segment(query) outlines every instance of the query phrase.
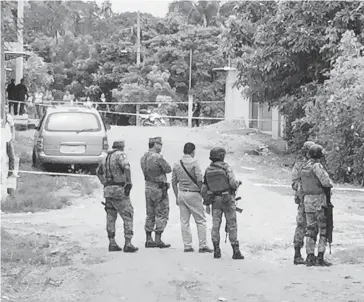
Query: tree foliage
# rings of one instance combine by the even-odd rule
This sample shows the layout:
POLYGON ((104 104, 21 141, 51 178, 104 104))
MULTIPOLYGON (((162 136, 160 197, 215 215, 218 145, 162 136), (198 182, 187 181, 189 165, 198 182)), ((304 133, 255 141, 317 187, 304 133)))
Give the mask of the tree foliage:
POLYGON ((293 2, 258 1, 252 2, 244 1, 235 6, 235 14, 228 19, 226 32, 227 50, 235 60, 240 75, 236 85, 247 87, 247 93, 255 101, 266 102, 271 106, 277 106, 286 117, 285 136, 293 150, 298 150, 310 135, 326 146, 330 153, 328 158, 330 170, 335 179, 345 181, 362 180, 364 171, 362 143, 363 135, 358 124, 363 119, 362 100, 359 93, 362 76, 359 71, 362 65, 363 55, 362 47, 364 40, 364 4, 357 1, 348 2, 340 1, 323 2, 319 1, 297 1, 293 2))

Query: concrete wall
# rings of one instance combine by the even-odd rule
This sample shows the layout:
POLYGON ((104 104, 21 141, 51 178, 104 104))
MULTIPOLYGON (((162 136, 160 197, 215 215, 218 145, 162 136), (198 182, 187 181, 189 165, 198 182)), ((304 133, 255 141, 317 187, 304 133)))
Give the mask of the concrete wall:
POLYGON ((228 120, 243 118, 247 127, 249 127, 249 120, 250 104, 249 99, 245 97, 241 94, 241 90, 240 90, 233 86, 235 82, 237 77, 237 73, 236 69, 232 68, 226 69, 227 73, 226 82, 225 105, 225 119, 228 120))
POLYGON ((277 108, 268 109, 268 104, 257 104, 252 102, 242 94, 242 89, 238 89, 233 86, 237 78, 237 70, 234 68, 227 67, 218 70, 224 70, 226 73, 226 82, 225 105, 225 120, 231 120, 243 118, 247 127, 256 128, 263 132, 272 133, 272 138, 277 139, 283 135, 284 119, 279 113, 277 108))

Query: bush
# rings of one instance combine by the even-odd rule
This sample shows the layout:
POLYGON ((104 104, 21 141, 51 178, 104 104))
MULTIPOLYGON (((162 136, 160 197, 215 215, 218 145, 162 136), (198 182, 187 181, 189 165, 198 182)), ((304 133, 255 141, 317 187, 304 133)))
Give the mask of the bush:
POLYGON ((352 31, 347 31, 343 36, 340 43, 340 55, 333 64, 333 67, 329 74, 330 77, 318 91, 314 102, 310 102, 305 105, 305 116, 301 121, 306 122, 312 126, 311 130, 309 131, 311 138, 324 146, 328 152, 327 160, 329 172, 335 181, 338 181, 364 184, 364 93, 363 89, 364 77, 364 58, 361 54, 364 48, 358 41, 352 31))

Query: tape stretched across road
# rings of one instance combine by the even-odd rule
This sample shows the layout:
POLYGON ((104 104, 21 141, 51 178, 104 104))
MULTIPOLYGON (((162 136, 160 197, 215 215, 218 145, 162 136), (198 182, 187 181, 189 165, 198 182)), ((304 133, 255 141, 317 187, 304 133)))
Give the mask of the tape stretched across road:
MULTIPOLYGON (((42 171, 31 171, 19 170, 15 172, 26 174, 46 175, 55 176, 61 176, 76 177, 97 178, 97 176, 95 175, 83 174, 63 173, 50 172, 42 171)), ((286 188, 290 188, 291 190, 291 186, 282 184, 269 184, 257 183, 253 183, 254 186, 261 187, 265 187, 286 188)), ((356 188, 345 188, 335 187, 337 188, 333 188, 333 191, 344 191, 359 192, 363 192, 364 194, 364 189, 356 188)))
MULTIPOLYGON (((139 116, 139 117, 144 114, 138 113, 140 114, 135 113, 123 112, 118 112, 107 110, 103 110, 95 109, 100 113, 105 113, 117 115, 130 116, 139 116)), ((107 103, 94 102, 93 104, 99 104, 99 103, 104 105, 117 104, 122 105, 122 104, 126 105, 147 104, 167 104, 171 103, 178 104, 179 102, 176 103, 172 102, 169 102, 157 103, 158 102, 150 103, 107 103)), ((215 120, 224 121, 226 117, 198 117, 192 116, 191 119, 194 120, 215 120)), ((159 114, 159 116, 163 118, 180 119, 187 119, 190 117, 186 116, 172 116, 159 114)), ((48 104, 41 104, 43 103, 35 104, 22 101, 17 102, 19 103, 23 103, 29 105, 29 104, 42 106, 43 107, 52 107, 56 105, 48 104)), ((249 119, 249 121, 268 122, 275 122, 273 121, 279 122, 279 120, 269 119, 249 119)), ((242 118, 233 118, 230 120, 239 121, 246 121, 242 118)), ((74 104, 69 106, 73 106, 77 107, 78 103, 74 103, 74 104)), ((217 102, 204 102, 212 104, 217 102)), ((185 102, 180 102, 181 103, 186 104, 185 102)))

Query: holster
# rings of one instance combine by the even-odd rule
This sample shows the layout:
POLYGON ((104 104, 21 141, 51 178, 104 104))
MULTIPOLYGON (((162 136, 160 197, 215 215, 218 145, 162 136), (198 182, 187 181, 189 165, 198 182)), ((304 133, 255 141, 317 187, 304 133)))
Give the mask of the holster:
POLYGON ((131 190, 133 186, 131 183, 129 183, 125 185, 124 189, 124 193, 126 197, 129 197, 130 195, 131 190))

